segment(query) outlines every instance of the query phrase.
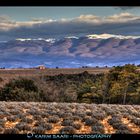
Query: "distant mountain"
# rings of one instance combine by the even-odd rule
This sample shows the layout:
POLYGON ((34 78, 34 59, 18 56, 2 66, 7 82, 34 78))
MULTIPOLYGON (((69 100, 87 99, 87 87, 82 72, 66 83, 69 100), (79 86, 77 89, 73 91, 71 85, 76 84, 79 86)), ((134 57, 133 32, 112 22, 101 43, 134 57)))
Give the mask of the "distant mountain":
POLYGON ((22 39, 19 38, 15 40, 5 41, 0 41, 0 67, 32 67, 38 65, 43 64, 49 67, 67 67, 96 66, 103 66, 107 65, 110 66, 117 65, 121 65, 127 63, 133 63, 140 64, 140 36, 124 36, 118 35, 104 34, 98 35, 94 34, 92 35, 88 35, 80 37, 70 36, 72 37, 65 37, 60 39, 50 38, 40 38, 34 39, 30 38, 22 39))

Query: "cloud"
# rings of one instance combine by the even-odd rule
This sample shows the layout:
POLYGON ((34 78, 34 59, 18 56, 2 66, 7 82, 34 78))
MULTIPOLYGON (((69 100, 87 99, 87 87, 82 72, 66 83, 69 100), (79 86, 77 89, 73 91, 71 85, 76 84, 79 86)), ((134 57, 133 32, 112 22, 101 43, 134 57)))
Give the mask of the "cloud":
POLYGON ((140 20, 140 16, 137 16, 127 12, 123 12, 123 13, 113 15, 104 17, 102 17, 94 15, 81 15, 78 17, 70 19, 64 18, 63 18, 59 20, 40 18, 33 18, 29 21, 23 21, 25 22, 17 21, 16 21, 5 15, 0 16, 0 40, 3 40, 3 38, 18 38, 39 37, 58 36, 65 35, 86 34, 94 33, 96 34, 107 33, 116 34, 120 34, 124 35, 127 34, 131 35, 135 34, 135 35, 140 33, 140 27, 139 29, 140 20))
POLYGON ((127 10, 139 8, 140 7, 134 6, 120 6, 115 8, 119 9, 118 8, 124 11, 127 10))
POLYGON ((10 18, 9 16, 5 15, 1 15, 0 18, 0 30, 6 31, 16 28, 25 27, 29 28, 27 27, 31 27, 35 25, 40 25, 40 24, 52 22, 54 20, 48 19, 50 20, 46 20, 42 18, 38 19, 34 18, 33 17, 31 21, 27 21, 23 22, 16 21, 10 18))
POLYGON ((5 23, 11 23, 12 21, 10 17, 6 15, 1 15, 0 18, 0 22, 5 23))
POLYGON ((101 17, 93 15, 82 15, 74 19, 76 21, 87 22, 95 24, 99 24, 110 23, 115 23, 126 22, 130 21, 139 20, 140 18, 140 16, 136 16, 132 14, 127 12, 123 12, 123 13, 111 15, 112 16, 102 17, 101 17))
POLYGON ((6 31, 10 29, 15 27, 15 23, 16 24, 14 20, 12 20, 9 16, 5 15, 1 15, 0 18, 0 30, 2 30, 6 31))
POLYGON ((114 23, 122 22, 126 22, 131 21, 140 20, 140 17, 138 16, 133 15, 133 14, 126 12, 122 13, 121 13, 117 15, 117 14, 107 17, 106 20, 108 23, 111 22, 116 22, 114 23))
POLYGON ((5 15, 1 15, 0 18, 0 30, 5 31, 9 31, 9 30, 23 26, 30 26, 34 24, 35 22, 30 21, 28 22, 19 22, 12 20, 9 16, 5 15))
POLYGON ((59 24, 67 24, 84 23, 91 23, 93 25, 98 25, 108 23, 113 23, 126 22, 130 21, 139 20, 140 18, 139 16, 136 16, 130 13, 125 12, 123 13, 122 13, 106 17, 101 17, 94 15, 81 15, 78 17, 71 19, 61 18, 63 19, 57 20, 41 18, 32 18, 31 21, 21 22, 12 20, 9 16, 4 15, 0 16, 0 24, 1 24, 0 28, 1 30, 6 29, 4 30, 9 30, 13 28, 25 27, 29 27, 38 26, 38 27, 42 26, 46 26, 52 24, 52 25, 59 24), (7 25, 7 29, 6 27, 7 25))
POLYGON ((78 22, 82 21, 80 22, 85 22, 98 23, 102 21, 101 17, 93 15, 80 15, 80 16, 74 19, 74 21, 80 21, 78 22))

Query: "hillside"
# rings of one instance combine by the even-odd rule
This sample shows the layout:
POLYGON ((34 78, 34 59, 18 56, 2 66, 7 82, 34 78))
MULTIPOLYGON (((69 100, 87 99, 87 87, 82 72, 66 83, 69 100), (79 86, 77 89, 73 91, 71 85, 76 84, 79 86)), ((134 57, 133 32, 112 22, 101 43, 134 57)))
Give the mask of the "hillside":
POLYGON ((0 54, 1 52, 0 61, 0 66, 8 68, 16 68, 20 67, 27 68, 32 67, 43 64, 50 68, 59 67, 69 68, 74 67, 78 68, 86 65, 87 66, 95 67, 96 66, 104 66, 109 65, 107 66, 122 65, 129 62, 139 64, 140 42, 140 36, 124 36, 118 35, 104 34, 98 35, 94 34, 92 35, 87 35, 79 37, 71 36, 73 37, 64 37, 59 39, 51 38, 17 38, 17 39, 4 42, 0 42, 0 54))

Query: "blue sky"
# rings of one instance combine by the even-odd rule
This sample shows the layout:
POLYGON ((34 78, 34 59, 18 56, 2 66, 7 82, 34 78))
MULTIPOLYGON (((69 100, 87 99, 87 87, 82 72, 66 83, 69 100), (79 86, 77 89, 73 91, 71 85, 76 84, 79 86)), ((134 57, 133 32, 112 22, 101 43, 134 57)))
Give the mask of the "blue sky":
POLYGON ((62 6, 64 7, 0 7, 0 15, 7 15, 11 18, 17 21, 28 21, 32 19, 30 18, 39 18, 54 19, 58 20, 62 18, 74 18, 81 15, 92 14, 103 17, 103 16, 107 16, 115 14, 118 14, 125 11, 136 15, 140 15, 140 7, 131 8, 131 7, 127 9, 123 10, 121 8, 115 7, 95 7, 66 7, 62 6))

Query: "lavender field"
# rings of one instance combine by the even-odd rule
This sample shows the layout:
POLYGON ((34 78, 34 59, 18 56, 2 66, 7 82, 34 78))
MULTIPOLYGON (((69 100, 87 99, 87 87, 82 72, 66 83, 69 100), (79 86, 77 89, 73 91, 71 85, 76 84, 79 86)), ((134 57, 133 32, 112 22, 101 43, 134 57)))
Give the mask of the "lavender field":
POLYGON ((0 134, 25 134, 31 132, 31 133, 48 134, 91 134, 95 133, 110 134, 139 134, 140 132, 140 105, 120 105, 94 104, 90 104, 80 103, 82 104, 74 103, 57 103, 29 102, 0 102, 0 134))

